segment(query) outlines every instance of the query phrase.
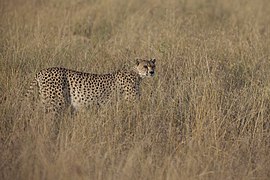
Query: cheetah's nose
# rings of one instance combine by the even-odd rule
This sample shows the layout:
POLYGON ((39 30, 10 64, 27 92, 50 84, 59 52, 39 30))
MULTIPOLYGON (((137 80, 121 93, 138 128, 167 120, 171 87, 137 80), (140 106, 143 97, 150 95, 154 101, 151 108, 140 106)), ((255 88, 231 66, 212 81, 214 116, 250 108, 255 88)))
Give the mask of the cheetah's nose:
POLYGON ((150 71, 151 76, 155 75, 154 74, 154 71, 150 71))

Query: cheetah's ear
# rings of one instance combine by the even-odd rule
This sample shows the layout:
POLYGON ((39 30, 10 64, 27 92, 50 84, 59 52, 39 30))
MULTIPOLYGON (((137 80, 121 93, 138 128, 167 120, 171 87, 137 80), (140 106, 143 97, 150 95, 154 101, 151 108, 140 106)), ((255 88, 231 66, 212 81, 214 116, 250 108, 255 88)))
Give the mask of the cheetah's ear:
POLYGON ((151 62, 155 64, 156 60, 155 58, 154 58, 150 60, 151 62))

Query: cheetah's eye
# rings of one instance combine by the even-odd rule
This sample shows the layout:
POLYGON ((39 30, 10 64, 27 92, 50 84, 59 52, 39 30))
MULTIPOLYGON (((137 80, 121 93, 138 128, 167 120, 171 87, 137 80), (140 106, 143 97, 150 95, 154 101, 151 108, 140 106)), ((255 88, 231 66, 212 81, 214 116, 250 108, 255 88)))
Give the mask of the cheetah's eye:
POLYGON ((142 66, 145 68, 148 68, 148 66, 146 65, 142 66))

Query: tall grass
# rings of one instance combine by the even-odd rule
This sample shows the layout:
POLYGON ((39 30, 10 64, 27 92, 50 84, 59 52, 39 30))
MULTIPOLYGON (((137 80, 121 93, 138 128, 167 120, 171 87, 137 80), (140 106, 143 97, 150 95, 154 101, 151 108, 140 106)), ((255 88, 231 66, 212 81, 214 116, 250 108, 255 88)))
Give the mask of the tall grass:
POLYGON ((217 0, 146 1, 138 0, 125 1, 121 0, 70 0, 11 0, 0 2, 0 172, 1 179, 246 179, 269 179, 270 173, 270 50, 269 46, 270 42, 270 3, 266 0, 249 1, 217 0), (98 109, 90 109, 73 117, 68 114, 58 120, 61 125, 57 138, 52 138, 53 120, 47 115, 42 113, 34 102, 19 104, 21 96, 35 74, 41 69, 53 66, 61 66, 86 72, 101 73, 110 72, 125 66, 131 66, 135 57, 155 57, 157 61, 157 75, 152 79, 145 79, 142 84, 141 102, 130 105, 118 103, 98 109))

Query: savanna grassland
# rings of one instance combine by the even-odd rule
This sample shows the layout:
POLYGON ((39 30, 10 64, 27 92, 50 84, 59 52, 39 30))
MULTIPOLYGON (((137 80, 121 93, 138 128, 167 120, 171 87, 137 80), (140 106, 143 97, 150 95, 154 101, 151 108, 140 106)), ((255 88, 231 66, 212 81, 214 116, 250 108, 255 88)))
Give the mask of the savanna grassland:
POLYGON ((270 179, 270 4, 268 0, 170 0, 166 1, 154 0, 0 0, 0 7, 0 179, 73 179, 176 179, 270 179), (101 73, 111 72, 120 68, 133 65, 136 57, 157 59, 156 77, 143 80, 141 102, 132 104, 118 103, 98 109, 90 109, 74 116, 67 113, 57 119, 59 123, 59 132, 56 137, 52 137, 54 120, 40 109, 36 98, 27 102, 20 101, 24 91, 36 73, 42 69, 54 66, 59 66, 86 72, 101 73))

